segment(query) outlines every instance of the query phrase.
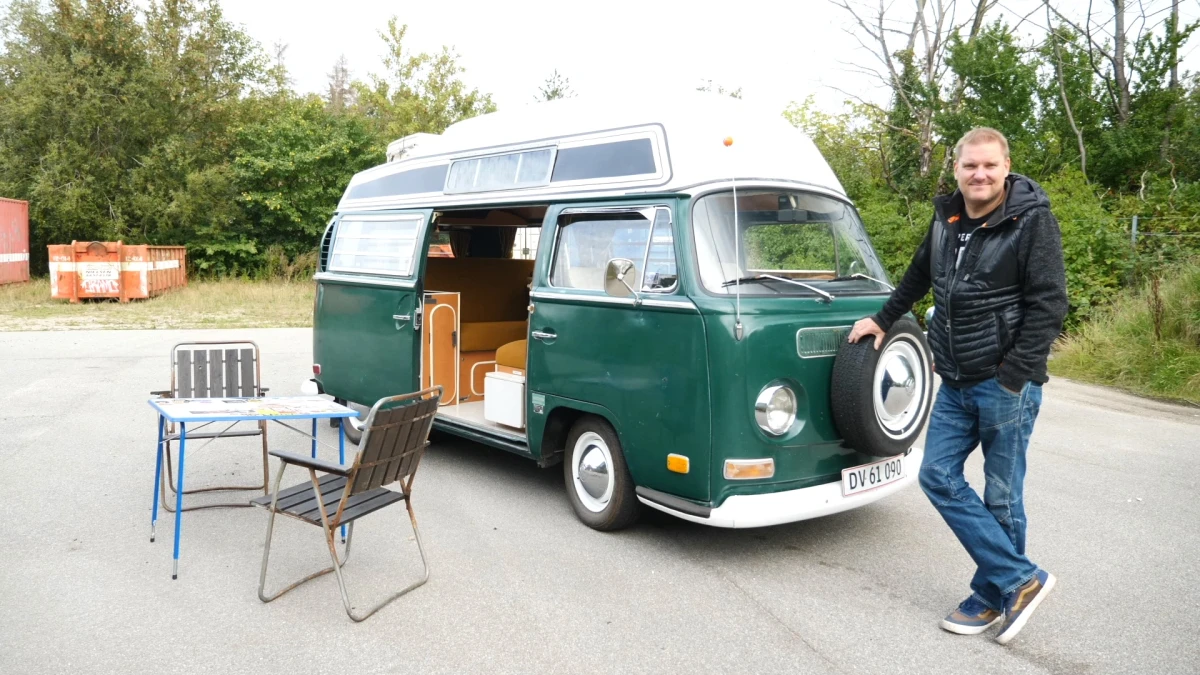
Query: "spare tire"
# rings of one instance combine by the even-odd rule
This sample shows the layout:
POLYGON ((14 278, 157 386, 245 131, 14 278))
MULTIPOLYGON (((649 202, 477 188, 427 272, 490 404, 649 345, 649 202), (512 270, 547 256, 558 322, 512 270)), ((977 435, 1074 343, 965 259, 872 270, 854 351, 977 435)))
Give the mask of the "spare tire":
POLYGON ((888 457, 905 453, 912 447, 930 414, 933 386, 931 354, 923 332, 915 321, 905 317, 898 320, 887 333, 880 348, 874 349, 874 336, 866 336, 857 343, 844 342, 836 355, 832 374, 831 401, 833 420, 846 445, 866 455, 888 457))

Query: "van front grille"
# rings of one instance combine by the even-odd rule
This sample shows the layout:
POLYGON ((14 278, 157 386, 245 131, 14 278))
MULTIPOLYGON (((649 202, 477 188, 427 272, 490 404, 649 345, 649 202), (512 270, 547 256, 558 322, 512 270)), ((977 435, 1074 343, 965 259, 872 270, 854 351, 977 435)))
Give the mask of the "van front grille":
POLYGON ((836 327, 806 328, 798 330, 796 338, 798 355, 802 358, 834 357, 851 330, 851 326, 838 326, 836 327))

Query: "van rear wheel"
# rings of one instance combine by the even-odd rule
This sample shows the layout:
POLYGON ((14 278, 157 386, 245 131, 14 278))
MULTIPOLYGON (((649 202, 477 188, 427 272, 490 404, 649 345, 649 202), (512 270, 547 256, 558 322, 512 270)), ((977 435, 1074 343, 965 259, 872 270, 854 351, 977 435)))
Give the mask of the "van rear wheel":
POLYGON ((590 527, 602 531, 614 531, 630 526, 639 518, 641 508, 635 494, 635 487, 627 467, 619 440, 615 432, 607 422, 597 417, 585 416, 576 421, 569 434, 563 466, 566 492, 577 517, 590 527))
POLYGON ((346 440, 355 445, 360 443, 363 433, 366 417, 370 410, 370 406, 335 398, 334 402, 350 408, 359 412, 359 417, 356 418, 352 417, 344 418, 345 422, 344 430, 346 440))

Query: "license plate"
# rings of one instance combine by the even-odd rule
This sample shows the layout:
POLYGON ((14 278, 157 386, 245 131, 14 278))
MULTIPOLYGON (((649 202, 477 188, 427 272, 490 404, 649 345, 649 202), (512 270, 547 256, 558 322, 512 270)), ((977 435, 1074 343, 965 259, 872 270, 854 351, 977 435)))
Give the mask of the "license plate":
POLYGON ((848 496, 878 488, 897 481, 905 477, 903 455, 871 463, 842 470, 842 488, 843 496, 848 496))

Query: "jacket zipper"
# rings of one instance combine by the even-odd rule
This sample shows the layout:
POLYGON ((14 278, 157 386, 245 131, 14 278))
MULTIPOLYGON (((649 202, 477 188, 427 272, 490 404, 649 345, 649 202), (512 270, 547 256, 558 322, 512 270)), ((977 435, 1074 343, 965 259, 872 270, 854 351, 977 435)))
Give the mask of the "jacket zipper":
MULTIPOLYGON (((954 365, 954 380, 958 380, 961 375, 961 370, 957 361, 952 332, 952 301, 954 288, 960 276, 959 257, 954 249, 954 244, 959 234, 959 225, 955 222, 953 236, 946 239, 951 243, 950 252, 944 252, 944 256, 951 252, 955 253, 950 259, 954 260, 947 292, 947 332, 948 348, 954 365)), ((983 224, 973 230, 960 259, 965 265, 970 255, 970 248, 977 238, 976 233, 983 228, 983 224)))
MULTIPOLYGON (((961 373, 954 347, 954 341, 952 335, 952 304, 953 290, 959 278, 958 256, 954 256, 955 261, 947 291, 947 321, 946 325, 947 331, 948 349, 953 360, 955 381, 961 373)), ((976 233, 984 228, 982 224, 973 231, 961 258, 964 263, 969 259, 970 247, 977 238, 976 233)), ((996 226, 1010 218, 1006 217, 997 221, 996 226)), ((1011 220, 1016 220, 1018 216, 1013 216, 1011 220)), ((953 242, 953 237, 947 240, 953 242)), ((958 235, 957 231, 953 234, 958 235)))

